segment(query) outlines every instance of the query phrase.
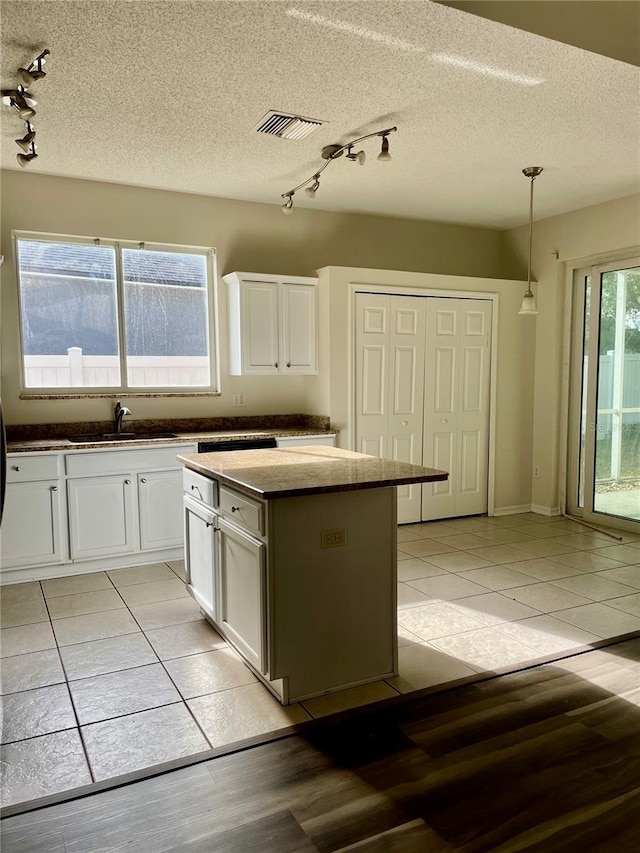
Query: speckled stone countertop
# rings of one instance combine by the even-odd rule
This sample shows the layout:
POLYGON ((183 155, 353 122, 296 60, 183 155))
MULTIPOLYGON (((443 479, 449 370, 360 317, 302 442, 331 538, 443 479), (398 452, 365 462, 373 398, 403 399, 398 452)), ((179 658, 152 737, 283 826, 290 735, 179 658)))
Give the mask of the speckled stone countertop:
POLYGON ((293 448, 264 449, 183 455, 177 457, 186 467, 238 490, 252 497, 266 500, 298 496, 446 480, 449 475, 445 471, 399 462, 326 446, 302 446, 293 448))
POLYGON ((260 416, 159 420, 125 420, 123 430, 145 434, 140 438, 126 438, 122 440, 103 440, 76 442, 69 440, 78 435, 110 433, 113 429, 112 422, 84 422, 57 424, 14 425, 7 427, 7 449, 9 453, 24 452, 75 450, 129 446, 138 447, 142 444, 162 445, 222 440, 236 438, 289 437, 326 434, 335 434, 335 430, 330 429, 328 417, 304 415, 266 415, 260 416), (173 437, 163 438, 157 434, 172 432, 173 437))

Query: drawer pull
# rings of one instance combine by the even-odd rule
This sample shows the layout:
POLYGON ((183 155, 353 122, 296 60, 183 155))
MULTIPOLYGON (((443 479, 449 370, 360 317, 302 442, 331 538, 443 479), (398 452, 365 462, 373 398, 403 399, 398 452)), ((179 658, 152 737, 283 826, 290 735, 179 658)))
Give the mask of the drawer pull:
POLYGON ((12 466, 12 469, 17 472, 20 472, 21 469, 20 466, 12 466))
POLYGON ((124 482, 124 484, 129 485, 131 483, 130 479, 125 479, 124 482))
POLYGON ((241 510, 241 507, 237 506, 232 506, 231 508, 231 512, 233 513, 238 512, 241 510))
POLYGON ((57 486, 53 486, 52 489, 52 491, 57 492, 59 487, 57 486))
POLYGON ((291 363, 289 362, 287 362, 287 368, 290 368, 291 367, 291 363))
POLYGON ((141 478, 141 483, 145 484, 147 481, 147 479, 145 478, 141 478))

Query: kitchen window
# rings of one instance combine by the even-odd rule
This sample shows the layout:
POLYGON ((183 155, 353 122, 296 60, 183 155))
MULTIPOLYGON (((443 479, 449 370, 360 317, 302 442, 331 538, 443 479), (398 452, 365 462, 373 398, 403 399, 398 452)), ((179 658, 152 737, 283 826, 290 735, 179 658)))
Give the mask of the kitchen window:
POLYGON ((143 394, 214 393, 218 391, 215 274, 215 253, 214 249, 21 233, 14 235, 18 278, 24 395, 143 394))

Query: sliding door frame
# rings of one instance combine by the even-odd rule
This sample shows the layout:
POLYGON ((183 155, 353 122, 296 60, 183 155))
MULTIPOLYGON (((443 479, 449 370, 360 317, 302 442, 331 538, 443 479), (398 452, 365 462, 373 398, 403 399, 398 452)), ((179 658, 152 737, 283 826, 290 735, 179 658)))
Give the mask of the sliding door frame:
POLYGON ((589 363, 598 365, 601 292, 600 275, 638 260, 640 245, 615 252, 566 261, 565 292, 565 320, 563 358, 561 430, 564 464, 560 471, 559 493, 562 512, 583 519, 586 523, 637 532, 640 523, 617 516, 598 512, 593 509, 595 466, 594 458, 596 434, 598 370, 593 368, 588 371, 586 392, 587 400, 586 423, 595 427, 586 431, 583 452, 586 459, 592 462, 584 466, 583 507, 579 506, 580 460, 584 352, 586 275, 591 275, 589 334, 589 363))

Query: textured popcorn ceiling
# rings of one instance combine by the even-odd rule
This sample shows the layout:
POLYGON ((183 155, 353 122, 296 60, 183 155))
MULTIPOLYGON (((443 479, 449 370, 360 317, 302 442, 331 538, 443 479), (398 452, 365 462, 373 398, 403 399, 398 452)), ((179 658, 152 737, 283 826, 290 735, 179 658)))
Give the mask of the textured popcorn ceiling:
MULTIPOLYGON (((524 166, 541 165, 545 170, 536 183, 536 219, 629 195, 640 190, 640 72, 635 66, 424 0, 370 0, 327 2, 300 0, 211 0, 15 2, 3 0, 1 85, 14 86, 16 69, 46 46, 52 51, 45 78, 34 91, 39 102, 35 122, 40 155, 28 171, 175 190, 280 205, 280 195, 312 174, 320 163, 320 148, 395 124, 400 129, 390 137, 392 162, 377 163, 378 139, 363 143, 369 159, 363 167, 342 158, 326 168, 315 201, 297 193, 295 206, 337 211, 375 213, 504 228, 528 221, 528 181, 520 174, 524 166), (328 122, 303 141, 283 140, 255 133, 255 126, 271 108, 328 122)), ((13 139, 24 134, 17 112, 2 107, 2 167, 17 168, 13 139)))

